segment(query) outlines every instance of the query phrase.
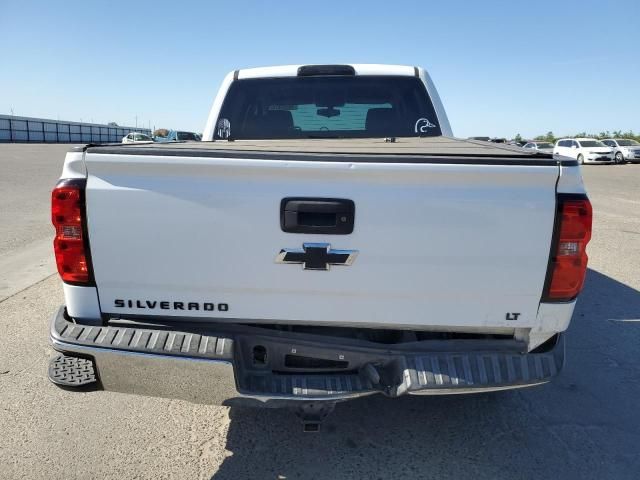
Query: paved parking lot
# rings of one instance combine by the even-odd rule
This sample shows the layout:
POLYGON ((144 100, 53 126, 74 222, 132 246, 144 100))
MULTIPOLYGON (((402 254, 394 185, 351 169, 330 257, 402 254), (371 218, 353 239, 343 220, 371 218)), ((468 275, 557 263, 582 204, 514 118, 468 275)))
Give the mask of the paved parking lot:
POLYGON ((303 434, 297 419, 286 411, 230 409, 104 392, 71 393, 52 386, 45 377, 50 350, 47 343, 47 322, 56 307, 63 301, 60 285, 44 248, 50 244, 49 191, 59 174, 66 146, 0 145, 0 432, 0 479, 139 478, 232 479, 245 478, 354 478, 521 479, 538 478, 589 479, 638 479, 640 465, 640 165, 584 166, 584 176, 594 208, 594 234, 589 249, 591 261, 585 290, 580 299, 567 339, 567 364, 561 376, 552 384, 532 389, 485 395, 442 397, 406 397, 396 400, 371 397, 339 405, 319 434, 303 434))

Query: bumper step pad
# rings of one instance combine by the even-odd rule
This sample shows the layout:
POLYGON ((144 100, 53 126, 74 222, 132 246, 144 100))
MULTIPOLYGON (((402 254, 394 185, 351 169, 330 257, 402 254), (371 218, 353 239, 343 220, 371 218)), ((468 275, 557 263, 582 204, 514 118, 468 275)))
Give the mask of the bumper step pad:
POLYGON ((93 361, 89 359, 68 356, 60 354, 51 359, 48 372, 49 379, 54 383, 61 386, 70 387, 84 387, 97 384, 96 376, 93 361))
POLYGON ((55 315, 52 327, 51 338, 60 341, 90 347, 109 348, 149 354, 166 355, 212 359, 231 359, 233 348, 233 340, 229 338, 186 332, 117 326, 96 326, 76 324, 66 320, 62 310, 55 315))

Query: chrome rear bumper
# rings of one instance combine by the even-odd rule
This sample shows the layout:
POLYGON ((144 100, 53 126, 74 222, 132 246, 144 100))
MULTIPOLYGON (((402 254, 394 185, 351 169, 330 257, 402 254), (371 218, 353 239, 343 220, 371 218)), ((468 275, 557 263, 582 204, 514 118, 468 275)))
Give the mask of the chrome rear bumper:
POLYGON ((321 342, 281 335, 249 334, 245 332, 178 331, 164 327, 94 326, 77 324, 66 316, 62 306, 51 319, 50 338, 53 348, 67 356, 89 359, 93 362, 98 383, 102 390, 179 399, 201 404, 283 406, 322 401, 333 402, 379 393, 394 397, 406 394, 438 394, 467 393, 525 387, 547 382, 561 370, 564 360, 564 341, 560 334, 552 347, 541 353, 527 353, 480 341, 450 341, 433 349, 409 350, 396 345, 377 345, 366 347, 338 342, 321 342), (292 372, 270 367, 252 367, 243 353, 255 343, 266 345, 273 359, 283 352, 293 352, 308 358, 342 358, 350 364, 344 371, 318 372, 311 369, 292 372))

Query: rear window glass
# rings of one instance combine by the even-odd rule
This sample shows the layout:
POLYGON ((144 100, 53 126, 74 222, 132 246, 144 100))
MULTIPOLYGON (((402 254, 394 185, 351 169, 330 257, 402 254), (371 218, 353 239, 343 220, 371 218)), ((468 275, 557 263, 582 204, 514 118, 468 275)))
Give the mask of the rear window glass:
POLYGON ((434 136, 442 134, 432 104, 420 79, 414 77, 388 76, 323 76, 252 79, 238 80, 231 85, 220 114, 214 138, 225 138, 229 132, 232 139, 340 138, 434 136))

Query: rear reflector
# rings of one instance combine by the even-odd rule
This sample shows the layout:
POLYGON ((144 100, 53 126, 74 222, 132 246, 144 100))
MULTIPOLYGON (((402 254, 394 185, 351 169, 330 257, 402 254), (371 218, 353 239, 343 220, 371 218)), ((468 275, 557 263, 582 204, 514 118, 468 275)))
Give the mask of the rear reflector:
POLYGON ((55 228, 54 249, 58 272, 64 282, 77 285, 92 285, 93 283, 86 231, 85 200, 84 196, 86 181, 82 179, 60 180, 52 192, 52 222, 55 228))
POLYGON ((588 257, 586 253, 586 247, 591 237, 592 225, 592 207, 587 197, 583 195, 565 195, 559 194, 558 199, 557 216, 545 290, 542 302, 564 302, 574 300, 583 287, 587 266, 588 257))

